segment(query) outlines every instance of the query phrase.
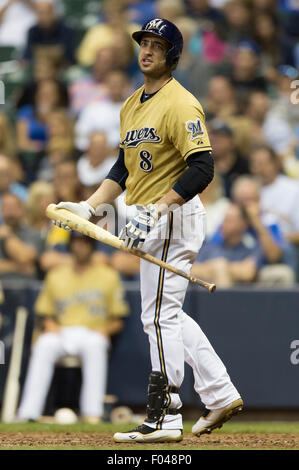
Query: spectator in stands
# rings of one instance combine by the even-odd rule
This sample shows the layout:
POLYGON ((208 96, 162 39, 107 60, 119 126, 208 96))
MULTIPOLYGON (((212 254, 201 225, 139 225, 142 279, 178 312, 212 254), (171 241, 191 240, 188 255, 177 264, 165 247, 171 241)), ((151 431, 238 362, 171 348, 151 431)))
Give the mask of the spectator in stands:
POLYGON ((263 267, 260 271, 258 280, 268 284, 274 284, 289 285, 294 283, 294 276, 297 266, 295 252, 291 246, 285 239, 282 233, 280 224, 275 215, 262 211, 260 200, 260 192, 261 190, 259 182, 251 176, 240 176, 234 183, 232 189, 232 195, 233 199, 245 212, 249 222, 249 232, 259 244, 261 250, 263 267))
POLYGON ((233 60, 230 76, 233 86, 236 91, 238 99, 244 99, 248 93, 254 90, 260 90, 266 92, 268 87, 267 79, 260 75, 259 66, 260 68, 260 57, 261 51, 258 45, 251 40, 242 40, 237 45, 236 51, 233 60))
POLYGON ((238 107, 234 89, 230 80, 228 77, 221 75, 216 75, 211 78, 208 87, 208 92, 206 101, 205 106, 205 112, 207 119, 218 118, 226 119, 233 115, 238 114, 238 107))
POLYGON ((79 179, 82 185, 87 186, 92 186, 103 181, 109 172, 110 169, 116 161, 115 157, 111 157, 111 151, 108 145, 106 133, 98 131, 90 134, 89 145, 86 153, 82 155, 78 162, 77 166, 79 179))
POLYGON ((236 45, 240 41, 246 39, 251 38, 252 34, 252 13, 249 2, 236 0, 232 0, 225 3, 223 10, 225 16, 226 22, 226 27, 225 36, 227 41, 232 45, 236 45))
POLYGON ((254 11, 258 13, 262 13, 275 14, 277 9, 277 1, 275 0, 251 0, 251 4, 254 11))
POLYGON ((215 167, 221 177, 224 190, 224 194, 226 197, 230 197, 231 186, 234 180, 240 175, 249 173, 248 164, 247 160, 238 155, 235 146, 233 133, 231 129, 225 121, 218 119, 214 119, 208 123, 209 133, 213 150, 213 154, 215 162, 215 167))
POLYGON ((11 124, 8 118, 4 113, 0 113, 0 153, 6 155, 11 158, 16 156, 16 152, 15 138, 11 124))
MULTIPOLYGON (((299 157, 299 108, 296 104, 296 95, 294 85, 299 78, 299 74, 298 70, 287 65, 282 65, 278 68, 277 85, 277 95, 268 113, 264 131, 267 143, 276 152, 283 157, 293 156, 293 160, 299 157)), ((294 176, 298 177, 299 173, 294 176)))
POLYGON ((106 78, 106 84, 108 91, 108 99, 104 102, 91 104, 85 108, 79 116, 78 120, 75 127, 76 139, 76 147, 82 151, 87 149, 89 142, 89 136, 96 131, 101 131, 107 133, 108 145, 114 149, 118 147, 119 143, 120 110, 125 99, 128 95, 129 91, 129 80, 127 75, 121 71, 117 70, 109 73, 106 78))
POLYGON ((77 202, 81 200, 81 195, 82 187, 78 175, 77 168, 77 164, 75 160, 67 160, 59 163, 55 166, 54 178, 53 179, 56 195, 58 200, 63 200, 67 197, 69 201, 77 202))
POLYGON ((2 281, 11 280, 31 280, 37 277, 37 269, 39 257, 43 250, 44 246, 43 241, 39 233, 25 223, 25 210, 22 201, 14 193, 7 192, 2 195, 2 212, 3 222, 0 228, 0 278, 2 281))
POLYGON ((174 23, 177 24, 177 20, 184 16, 186 12, 186 8, 183 0, 157 0, 156 3, 157 14, 156 15, 152 17, 165 18, 174 23))
MULTIPOLYGON (((235 112, 223 118, 227 122, 233 133, 235 146, 237 151, 243 158, 247 159, 253 145, 265 143, 265 137, 263 131, 263 127, 270 104, 270 101, 265 92, 257 91, 253 91, 246 97, 245 102, 237 101, 237 105, 235 108, 235 112)), ((230 108, 228 106, 227 111, 229 112, 230 108)), ((234 107, 231 107, 231 111, 233 111, 234 107)))
POLYGON ((119 34, 120 31, 127 31, 130 35, 139 28, 139 25, 133 24, 128 24, 127 12, 123 1, 115 0, 105 0, 103 3, 102 9, 104 17, 102 22, 90 28, 84 37, 78 49, 78 58, 79 64, 86 67, 90 67, 94 63, 96 55, 99 49, 115 44, 115 39, 119 34))
POLYGON ((184 39, 184 46, 182 55, 179 63, 174 75, 182 84, 203 102, 207 95, 209 82, 214 75, 219 75, 222 71, 230 68, 230 64, 227 63, 229 50, 226 43, 218 32, 217 27, 208 21, 204 21, 200 28, 198 22, 194 17, 180 17, 175 21, 181 31, 184 39))
POLYGON ((288 241, 299 246, 299 213, 298 209, 299 193, 299 188, 298 181, 292 179, 280 173, 281 165, 278 155, 269 147, 265 146, 261 146, 254 150, 250 155, 250 170, 253 175, 258 178, 261 184, 261 206, 263 211, 267 213, 274 214, 280 222, 282 231, 288 241))
POLYGON ((254 38, 256 42, 262 50, 261 61, 261 66, 263 73, 269 80, 273 80, 275 76, 275 71, 279 64, 281 59, 281 53, 278 34, 277 35, 278 25, 277 20, 273 15, 266 12, 262 12, 254 15, 254 38))
POLYGON ((49 139, 53 139, 57 138, 62 139, 67 139, 70 141, 74 141, 74 121, 69 115, 65 108, 58 108, 48 113, 46 121, 49 139))
MULTIPOLYGON (((264 130, 265 126, 266 119, 271 105, 270 100, 265 92, 259 91, 254 91, 247 95, 246 102, 244 106, 244 117, 248 119, 247 136, 251 143, 251 147, 255 145, 261 145, 266 143, 266 139, 264 130)), ((273 129, 272 135, 273 139, 276 131, 276 125, 273 129)))
POLYGON ((87 105, 105 100, 107 96, 107 90, 105 81, 107 73, 111 71, 115 66, 114 47, 112 46, 107 46, 98 50, 95 56, 95 60, 92 66, 92 71, 84 77, 71 84, 69 88, 70 104, 71 111, 76 117, 87 105))
POLYGON ((220 287, 229 287, 235 284, 246 283, 250 283, 255 280, 258 270, 260 255, 260 251, 258 247, 244 239, 244 235, 248 229, 248 219, 237 204, 230 204, 227 209, 221 228, 221 236, 214 240, 209 241, 202 247, 196 260, 191 270, 191 275, 204 278, 204 279, 215 282, 220 287))
MULTIPOLYGON (((28 67, 29 76, 23 86, 19 91, 17 95, 16 103, 16 107, 20 109, 24 106, 30 105, 34 105, 34 102, 37 88, 39 83, 45 80, 56 80, 59 76, 59 64, 56 63, 55 59, 45 56, 38 56, 28 67)), ((64 106, 68 106, 68 93, 66 85, 61 81, 58 82, 60 90, 61 100, 61 104, 64 106)))
POLYGON ((196 18, 199 23, 199 25, 203 25, 208 22, 215 24, 218 26, 223 26, 225 23, 225 19, 223 13, 218 9, 211 7, 210 0, 186 0, 187 9, 187 13, 192 17, 196 18))
POLYGON ((282 64, 288 64, 294 66, 298 65, 298 61, 296 65, 295 50, 298 54, 298 45, 299 35, 298 28, 299 14, 299 10, 298 3, 294 1, 286 0, 279 0, 277 7, 280 23, 280 40, 282 45, 283 55, 282 64))
POLYGON ((135 47, 132 43, 132 38, 129 32, 126 30, 119 29, 121 30, 115 32, 115 40, 113 48, 114 50, 114 56, 115 64, 114 69, 119 69, 125 72, 135 83, 137 78, 140 82, 140 72, 138 66, 137 56, 135 47))
MULTIPOLYGON (((292 130, 292 124, 288 122, 288 113, 286 108, 283 112, 284 105, 275 104, 268 97, 266 93, 259 91, 254 91, 248 95, 245 107, 245 115, 241 117, 241 121, 247 121, 246 130, 247 137, 245 146, 248 151, 249 143, 251 143, 251 150, 254 146, 263 145, 267 145, 273 149, 280 157, 283 169, 288 175, 295 178, 299 176, 299 163, 296 157, 296 122, 293 118, 294 125, 292 130)), ((286 102, 286 107, 291 111, 291 115, 297 113, 296 109, 292 110, 291 107, 296 108, 296 106, 290 105, 290 108, 286 102)), ((240 130, 240 121, 239 125, 240 130)))
POLYGON ((30 0, 0 0, 0 46, 12 46, 20 50, 24 47, 28 31, 32 27, 36 20, 36 16, 34 6, 34 2, 30 0))
POLYGON ((65 104, 64 97, 62 96, 59 82, 52 80, 43 80, 38 83, 34 101, 34 105, 28 105, 21 108, 18 114, 17 121, 17 141, 19 152, 36 152, 43 151, 45 148, 48 136, 47 131, 47 118, 51 112, 64 106, 65 104))
POLYGON ((124 300, 124 293, 122 285, 116 271, 106 265, 93 263, 94 240, 73 231, 70 246, 72 255, 72 264, 51 270, 48 274, 36 304, 36 312, 42 323, 43 331, 34 345, 19 410, 19 417, 23 420, 38 420, 42 414, 47 394, 53 374, 56 361, 67 355, 78 355, 82 362, 82 385, 80 397, 80 409, 83 420, 89 423, 97 423, 103 415, 103 400, 106 389, 106 383, 110 337, 121 331, 123 324, 123 318, 128 312, 127 305, 124 300))
MULTIPOLYGON (((54 186, 56 200, 61 200, 66 197, 71 201, 76 202, 82 200, 82 187, 79 180, 77 170, 77 162, 74 160, 65 160, 56 164, 54 168, 53 184, 54 186)), ((70 263, 71 259, 68 246, 69 240, 69 232, 59 228, 54 225, 47 238, 46 249, 42 255, 40 261, 41 268, 45 272, 55 267, 70 263)))
POLYGON ((219 174, 215 171, 213 180, 201 194, 200 198, 205 208, 207 213, 206 228, 206 239, 209 239, 216 231, 220 227, 224 217, 225 213, 230 202, 228 198, 224 196, 224 189, 222 184, 222 180, 219 174))
MULTIPOLYGON (((145 23, 151 19, 158 16, 156 9, 156 4, 157 2, 145 0, 126 0, 127 8, 127 16, 130 23, 141 24, 141 25, 145 23)), ((164 18, 166 16, 160 16, 164 18)))
POLYGON ((72 64, 74 61, 74 52, 75 48, 74 33, 72 29, 64 24, 64 22, 59 18, 58 3, 54 0, 35 0, 35 7, 37 18, 37 24, 31 27, 28 33, 27 42, 24 54, 24 58, 31 61, 36 59, 39 56, 45 56, 53 59, 62 66, 72 64))
MULTIPOLYGON (((1 206, 1 202, 3 194, 10 192, 17 196, 23 201, 27 200, 28 193, 27 188, 21 184, 17 182, 15 173, 14 164, 12 160, 8 157, 6 155, 0 154, 0 208, 1 206)), ((0 224, 2 221, 2 211, 0 211, 0 224)))
POLYGON ((26 218, 30 227, 33 228, 39 232, 42 238, 42 239, 46 241, 48 234, 52 228, 52 224, 50 220, 46 215, 46 209, 49 204, 56 202, 56 197, 53 184, 48 182, 40 181, 36 181, 30 185, 29 190, 28 196, 25 207, 26 209, 26 218))
POLYGON ((72 139, 68 137, 60 137, 56 137, 50 138, 46 150, 46 154, 40 162, 39 167, 37 173, 37 179, 45 181, 52 181, 54 177, 55 167, 58 164, 67 160, 72 160, 74 155, 74 143, 72 139))
POLYGON ((186 88, 196 96, 203 96, 203 89, 205 92, 206 86, 205 80, 207 73, 207 65, 205 61, 203 66, 202 60, 199 60, 197 48, 193 46, 193 43, 201 42, 201 38, 197 37, 199 33, 198 25, 195 19, 185 16, 180 16, 174 22, 181 32, 183 37, 184 45, 180 60, 174 72, 174 77, 186 88), (199 75, 201 78, 199 81, 199 75))

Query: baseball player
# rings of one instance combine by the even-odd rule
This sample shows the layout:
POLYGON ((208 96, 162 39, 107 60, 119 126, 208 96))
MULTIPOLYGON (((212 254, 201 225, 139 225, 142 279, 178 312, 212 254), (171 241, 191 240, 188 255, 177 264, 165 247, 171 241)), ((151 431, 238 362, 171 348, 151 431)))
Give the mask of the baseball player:
POLYGON ((39 320, 43 325, 43 332, 38 338, 33 348, 18 414, 20 419, 26 421, 39 419, 42 413, 53 374, 56 361, 67 355, 77 355, 81 358, 82 366, 82 384, 80 398, 80 410, 84 421, 92 424, 97 422, 103 415, 103 400, 106 387, 106 381, 110 336, 120 331, 123 323, 122 319, 128 312, 127 305, 123 298, 123 288, 117 272, 104 264, 92 262, 95 248, 94 240, 77 232, 73 232, 70 238, 70 247, 72 262, 55 268, 49 271, 37 300, 35 308, 39 320))
MULTIPOLYGON (((137 247, 189 273, 203 241, 205 229, 205 210, 198 196, 213 179, 213 160, 202 107, 195 97, 180 85, 172 76, 183 48, 183 38, 177 27, 169 21, 156 17, 143 25, 140 31, 133 33, 133 37, 140 46, 138 61, 145 80, 144 85, 125 101, 120 114, 120 145, 119 158, 97 191, 86 201, 78 203, 61 203, 56 207, 68 209, 88 220, 100 204, 110 203, 126 189, 126 205, 136 205, 139 210, 136 216, 121 230, 120 237, 128 247, 137 247)), ((114 435, 115 442, 157 442, 180 441, 183 436, 182 416, 179 410, 182 406, 179 391, 184 375, 184 360, 193 368, 195 388, 206 408, 203 414, 192 428, 192 432, 198 436, 219 427, 233 415, 242 409, 243 403, 223 364, 197 323, 182 310, 188 281, 141 259, 140 273, 143 327, 149 338, 152 369, 149 379, 146 420, 143 424, 127 432, 119 432, 114 435)))

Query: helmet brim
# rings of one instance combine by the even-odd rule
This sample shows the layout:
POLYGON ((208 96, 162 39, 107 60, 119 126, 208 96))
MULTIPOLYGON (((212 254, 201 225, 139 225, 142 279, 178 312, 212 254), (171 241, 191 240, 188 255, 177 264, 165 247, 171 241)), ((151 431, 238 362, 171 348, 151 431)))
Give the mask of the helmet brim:
POLYGON ((147 33, 150 34, 152 34, 163 39, 168 43, 170 44, 161 34, 154 32, 156 31, 150 30, 140 30, 138 31, 137 31, 132 34, 132 38, 140 45, 141 40, 143 35, 147 33))

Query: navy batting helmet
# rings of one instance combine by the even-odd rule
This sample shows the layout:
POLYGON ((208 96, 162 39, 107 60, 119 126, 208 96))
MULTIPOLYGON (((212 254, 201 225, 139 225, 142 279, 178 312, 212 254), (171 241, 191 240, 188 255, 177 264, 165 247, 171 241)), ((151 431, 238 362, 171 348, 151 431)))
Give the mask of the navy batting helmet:
POLYGON ((141 30, 137 31, 132 34, 133 39, 139 44, 140 44, 142 37, 144 33, 151 33, 156 35, 166 40, 170 44, 170 48, 166 54, 166 62, 167 66, 171 69, 175 69, 182 51, 183 47, 183 38, 181 33, 177 27, 171 22, 165 19, 156 18, 150 20, 143 25, 141 30))

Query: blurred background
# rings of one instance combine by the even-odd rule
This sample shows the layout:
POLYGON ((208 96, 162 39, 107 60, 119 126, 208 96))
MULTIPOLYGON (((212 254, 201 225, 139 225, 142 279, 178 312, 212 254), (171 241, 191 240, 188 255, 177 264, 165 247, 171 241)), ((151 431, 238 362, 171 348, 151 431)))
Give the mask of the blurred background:
MULTIPOLYGON (((0 363, 0 408, 5 400, 5 390, 13 350, 17 312, 20 306, 27 308, 20 361, 15 360, 22 391, 39 313, 35 300, 54 272, 73 265, 75 254, 70 250, 69 233, 52 225, 45 215, 45 209, 49 203, 63 200, 76 202, 87 198, 103 180, 117 157, 119 141, 119 111, 125 99, 144 82, 137 65, 138 49, 130 35, 151 17, 163 17, 175 23, 184 35, 184 49, 174 77, 200 101, 204 109, 215 162, 215 178, 201 196, 208 215, 206 240, 193 267, 193 274, 217 284, 217 293, 213 296, 191 286, 187 292, 185 309, 198 321, 225 363, 234 382, 241 393, 248 411, 278 412, 299 411, 298 387, 299 381, 299 107, 299 1, 288 0, 0 0, 0 279, 1 283, 0 334, 5 357, 0 363)), ((140 323, 139 259, 99 243, 94 248, 90 262, 102 268, 97 284, 100 291, 107 282, 105 272, 114 272, 123 287, 128 308, 120 328, 112 331, 106 392, 114 396, 117 403, 139 410, 144 406, 148 375, 150 371, 148 343, 140 323)), ((79 413, 80 365, 75 361, 72 367, 54 363, 55 370, 44 413, 53 414, 57 408, 67 406, 79 413)), ((186 367, 186 377, 182 390, 186 413, 202 406, 193 389, 191 371, 186 367)), ((115 204, 116 214, 125 220, 135 209, 126 213, 122 195, 115 204)))

